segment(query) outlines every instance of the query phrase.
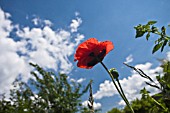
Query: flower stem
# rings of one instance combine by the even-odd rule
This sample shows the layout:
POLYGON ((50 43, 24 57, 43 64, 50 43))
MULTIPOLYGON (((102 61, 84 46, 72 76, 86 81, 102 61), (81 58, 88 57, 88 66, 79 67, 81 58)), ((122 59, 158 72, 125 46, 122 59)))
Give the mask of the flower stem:
POLYGON ((122 98, 124 100, 126 104, 130 109, 132 113, 135 113, 133 109, 129 103, 126 97, 125 96, 123 91, 119 82, 118 83, 118 84, 120 88, 120 89, 118 87, 114 80, 114 78, 105 65, 102 61, 100 62, 104 68, 110 76, 112 80, 112 81, 116 88, 118 92, 122 98), (120 90, 121 89, 121 92, 120 90))
POLYGON ((133 108, 132 108, 125 95, 120 83, 118 78, 116 78, 116 80, 118 83, 120 89, 124 98, 127 102, 128 106, 131 110, 132 112, 133 110, 133 113, 134 113, 133 108))

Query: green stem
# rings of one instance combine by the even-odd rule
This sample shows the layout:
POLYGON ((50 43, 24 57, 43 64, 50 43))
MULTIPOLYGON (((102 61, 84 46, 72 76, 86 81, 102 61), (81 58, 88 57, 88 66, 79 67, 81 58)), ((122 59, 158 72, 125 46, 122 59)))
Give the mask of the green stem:
MULTIPOLYGON (((126 104, 130 109, 132 113, 134 113, 134 111, 132 107, 130 105, 128 101, 125 96, 124 94, 123 96, 124 93, 120 91, 114 80, 114 78, 105 65, 102 61, 100 62, 110 76, 112 80, 112 81, 116 88, 118 92, 122 98, 125 102, 126 104)), ((121 90, 123 91, 122 88, 121 90)))
MULTIPOLYGON (((153 33, 161 36, 161 34, 162 33, 158 32, 153 33)), ((166 35, 163 36, 166 37, 169 41, 170 39, 170 37, 166 35)))
POLYGON ((151 98, 155 103, 161 107, 166 111, 167 109, 161 104, 153 98, 151 96, 151 98))
POLYGON ((116 80, 118 83, 118 84, 123 96, 124 96, 124 98, 127 102, 129 106, 130 109, 132 109, 130 110, 134 112, 133 109, 127 99, 122 88, 118 78, 116 78, 116 80))
POLYGON ((154 32, 154 34, 161 35, 161 33, 159 32, 154 32))

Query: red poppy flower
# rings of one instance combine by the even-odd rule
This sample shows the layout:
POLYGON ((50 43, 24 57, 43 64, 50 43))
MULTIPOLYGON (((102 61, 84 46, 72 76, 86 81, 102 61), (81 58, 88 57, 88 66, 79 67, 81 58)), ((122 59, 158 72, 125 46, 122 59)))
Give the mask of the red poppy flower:
POLYGON ((108 54, 114 47, 113 43, 110 41, 99 42, 96 38, 91 38, 87 40, 79 45, 74 56, 74 61, 78 61, 77 65, 78 67, 83 68, 89 69, 91 68, 98 63, 103 60, 107 53, 108 54))

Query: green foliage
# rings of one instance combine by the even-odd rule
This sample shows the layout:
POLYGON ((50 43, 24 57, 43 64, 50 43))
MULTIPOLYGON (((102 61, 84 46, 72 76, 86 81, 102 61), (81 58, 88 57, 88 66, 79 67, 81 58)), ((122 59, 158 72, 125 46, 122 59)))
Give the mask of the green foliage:
POLYGON ((80 111, 84 112, 89 110, 82 107, 80 98, 88 89, 90 84, 89 84, 81 91, 82 87, 81 84, 74 82, 70 82, 67 80, 67 76, 64 74, 59 74, 57 77, 54 73, 50 72, 47 72, 37 65, 33 64, 29 64, 31 65, 36 69, 30 73, 35 77, 34 79, 30 79, 30 84, 27 84, 21 81, 17 80, 13 84, 15 88, 11 91, 11 96, 9 101, 7 101, 4 96, 0 101, 0 113, 74 113, 80 111), (32 90, 30 89, 34 89, 34 91, 32 90))
POLYGON ((150 28, 152 27, 150 26, 154 24, 158 22, 156 21, 150 21, 145 25, 143 25, 139 24, 138 26, 134 27, 136 30, 136 37, 135 35, 136 38, 141 37, 146 33, 148 33, 146 36, 147 41, 150 36, 149 34, 151 33, 149 32, 155 33, 153 32, 159 31, 154 27, 150 28))
POLYGON ((155 34, 159 36, 159 38, 155 41, 155 45, 152 51, 152 53, 154 53, 160 49, 161 49, 161 53, 163 51, 165 46, 167 45, 170 46, 170 37, 166 35, 166 28, 164 26, 160 29, 162 30, 160 30, 156 27, 153 25, 157 23, 157 21, 150 21, 145 25, 143 25, 139 24, 139 25, 134 27, 136 31, 136 35, 135 37, 137 38, 142 37, 145 33, 146 35, 146 36, 147 41, 150 37, 151 32, 153 34, 155 34))
POLYGON ((122 111, 117 108, 113 108, 113 109, 107 112, 108 113, 122 113, 122 111))
MULTIPOLYGON (((159 89, 160 93, 158 93, 154 95, 150 96, 149 91, 147 91, 144 87, 140 92, 141 96, 142 95, 141 99, 136 99, 131 102, 131 105, 135 112, 136 113, 170 113, 170 61, 163 60, 161 67, 162 67, 164 71, 163 75, 160 75, 156 76, 156 79, 159 84, 154 83, 157 81, 154 81, 147 75, 141 70, 132 66, 125 64, 129 67, 133 69, 143 77, 146 79, 147 79, 151 82, 149 83, 147 82, 145 83, 151 87, 159 89)), ((114 108, 112 110, 107 113, 118 113, 116 112, 125 113, 131 113, 131 112, 128 106, 125 106, 124 109, 117 111, 116 110, 118 109, 114 108)))
MULTIPOLYGON (((164 60, 162 60, 162 64, 161 66, 163 69, 163 75, 159 75, 157 72, 158 76, 157 75, 156 78, 157 82, 152 80, 152 78, 144 73, 141 69, 136 68, 125 63, 124 64, 129 67, 135 71, 142 77, 149 80, 151 82, 144 82, 151 87, 156 88, 161 92, 151 96, 150 96, 149 92, 144 88, 141 90, 140 94, 142 95, 141 99, 136 99, 131 102, 131 105, 135 112, 136 113, 170 113, 170 61, 164 60)), ((136 38, 141 37, 145 34, 147 33, 146 38, 148 40, 150 36, 150 33, 152 33, 156 34, 160 36, 155 42, 155 45, 153 49, 152 53, 154 53, 160 49, 161 49, 161 53, 168 42, 170 47, 170 37, 166 35, 166 30, 164 26, 160 29, 162 30, 160 32, 157 27, 156 27, 152 25, 156 23, 156 21, 150 21, 145 25, 143 25, 139 24, 139 25, 135 27, 136 31, 136 38)), ((131 111, 128 106, 125 106, 124 109, 120 110, 119 110, 116 108, 114 108, 110 111, 107 113, 131 113, 131 111)))

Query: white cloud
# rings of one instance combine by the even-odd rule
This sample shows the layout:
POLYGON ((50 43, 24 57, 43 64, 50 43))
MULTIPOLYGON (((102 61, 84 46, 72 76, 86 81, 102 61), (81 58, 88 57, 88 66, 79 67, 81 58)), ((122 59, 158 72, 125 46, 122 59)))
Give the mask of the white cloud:
POLYGON ((169 62, 170 60, 170 51, 168 51, 167 54, 167 58, 166 58, 169 62))
POLYGON ((85 78, 81 78, 76 81, 79 83, 81 83, 86 80, 85 78))
POLYGON ((85 78, 81 78, 77 80, 73 78, 68 77, 68 79, 72 82, 82 83, 82 82, 86 80, 85 78))
POLYGON ((114 84, 110 81, 109 80, 105 80, 103 84, 102 82, 99 87, 99 90, 94 94, 94 98, 96 99, 100 99, 104 97, 108 97, 112 96, 117 93, 116 89, 114 88, 114 84))
POLYGON ((126 56, 126 60, 125 63, 129 63, 133 61, 133 57, 131 53, 127 58, 126 56))
POLYGON ((4 13, 0 8, 0 35, 1 33, 0 42, 0 62, 0 86, 1 88, 0 93, 3 93, 9 91, 10 87, 11 88, 13 87, 10 85, 19 74, 24 74, 28 73, 29 68, 25 62, 25 60, 17 54, 17 49, 23 45, 19 42, 15 42, 12 38, 8 38, 10 37, 9 35, 14 27, 11 20, 9 20, 10 14, 8 13, 4 13))
MULTIPOLYGON (((100 109, 102 105, 100 104, 102 103, 98 103, 94 102, 93 105, 94 109, 97 110, 95 109, 100 109)), ((85 107, 89 106, 88 105, 88 101, 85 101, 81 104, 85 107)))
POLYGON ((38 25, 39 24, 41 20, 39 18, 36 18, 32 19, 32 21, 34 25, 38 25))
POLYGON ((9 20, 8 19, 11 15, 8 13, 3 12, 0 8, 0 29, 1 37, 8 37, 10 33, 13 28, 12 24, 11 26, 12 22, 9 20))
MULTIPOLYGON (((44 20, 34 15, 36 17, 32 19, 33 24, 37 26, 39 25, 44 26, 44 25, 47 26, 52 26, 53 24, 51 21, 46 19, 44 20)), ((29 19, 27 15, 26 19, 29 19)))
POLYGON ((75 16, 79 16, 81 14, 79 12, 75 12, 75 16))
POLYGON ((81 42, 80 41, 84 39, 84 35, 78 33, 75 40, 76 41, 76 45, 77 45, 81 42))
MULTIPOLYGON (((131 101, 135 99, 136 98, 140 98, 140 94, 139 94, 141 89, 145 87, 147 90, 151 92, 151 95, 156 93, 159 91, 155 88, 153 88, 145 84, 145 81, 150 82, 139 75, 139 74, 134 71, 132 71, 132 75, 127 78, 120 80, 120 83, 122 87, 124 90, 124 92, 129 101, 131 101)), ((111 81, 105 80, 104 83, 101 83, 98 91, 94 94, 94 98, 96 99, 100 99, 104 97, 109 97, 115 95, 119 94, 118 93, 115 87, 111 81)), ((142 70, 149 76, 154 80, 156 80, 156 78, 155 78, 157 74, 154 73, 158 72, 162 73, 162 68, 158 67, 154 68, 152 68, 152 64, 148 62, 144 64, 139 64, 134 67, 141 69, 142 70)), ((124 105, 126 104, 122 101, 124 100, 120 100, 119 105, 124 105)))
MULTIPOLYGON (((68 73, 70 72, 72 68, 72 64, 69 60, 68 57, 72 55, 74 52, 74 50, 77 45, 84 37, 85 36, 79 33, 73 35, 71 31, 67 31, 63 29, 59 29, 55 30, 51 28, 52 22, 45 20, 43 26, 39 27, 35 27, 30 28, 29 26, 27 27, 21 28, 19 27, 23 25, 15 25, 11 24, 14 23, 9 19, 10 15, 9 13, 5 13, 1 8, 0 11, 0 35, 1 33, 0 42, 0 60, 0 86, 1 88, 0 93, 8 92, 11 87, 12 87, 11 84, 19 74, 22 75, 23 80, 27 81, 31 76, 29 73, 31 69, 30 65, 29 67, 29 62, 33 62, 39 64, 41 67, 46 68, 52 68, 56 71, 60 71, 62 73, 68 73), (16 33, 20 39, 16 40, 15 42, 14 37, 10 37, 10 33, 16 33), (13 28, 17 28, 16 32, 13 31, 13 28)), ((35 25, 40 24, 39 21, 44 21, 40 19, 34 19, 33 21, 35 25)), ((79 22, 79 24, 77 27, 81 24, 79 22)))
POLYGON ((71 25, 70 23, 71 32, 77 32, 78 28, 82 22, 82 19, 77 17, 76 19, 73 19, 71 25))
POLYGON ((53 25, 51 21, 49 20, 44 20, 44 23, 48 26, 52 26, 53 25))
MULTIPOLYGON (((120 82, 124 90, 125 94, 129 101, 131 101, 135 99, 136 98, 140 98, 140 94, 139 94, 141 89, 145 87, 147 90, 151 92, 151 95, 156 93, 159 91, 155 88, 153 88, 145 84, 145 80, 146 81, 150 83, 150 81, 145 79, 146 78, 141 77, 137 72, 133 71, 132 70, 132 75, 127 78, 128 79, 124 78, 123 80, 120 80, 120 82)), ((135 67, 140 69, 144 71, 143 72, 149 76, 155 81, 156 81, 156 76, 157 76, 156 72, 160 72, 160 73, 162 72, 162 68, 158 67, 157 67, 153 69, 151 68, 152 64, 148 62, 144 64, 139 64, 135 66, 135 67)))

